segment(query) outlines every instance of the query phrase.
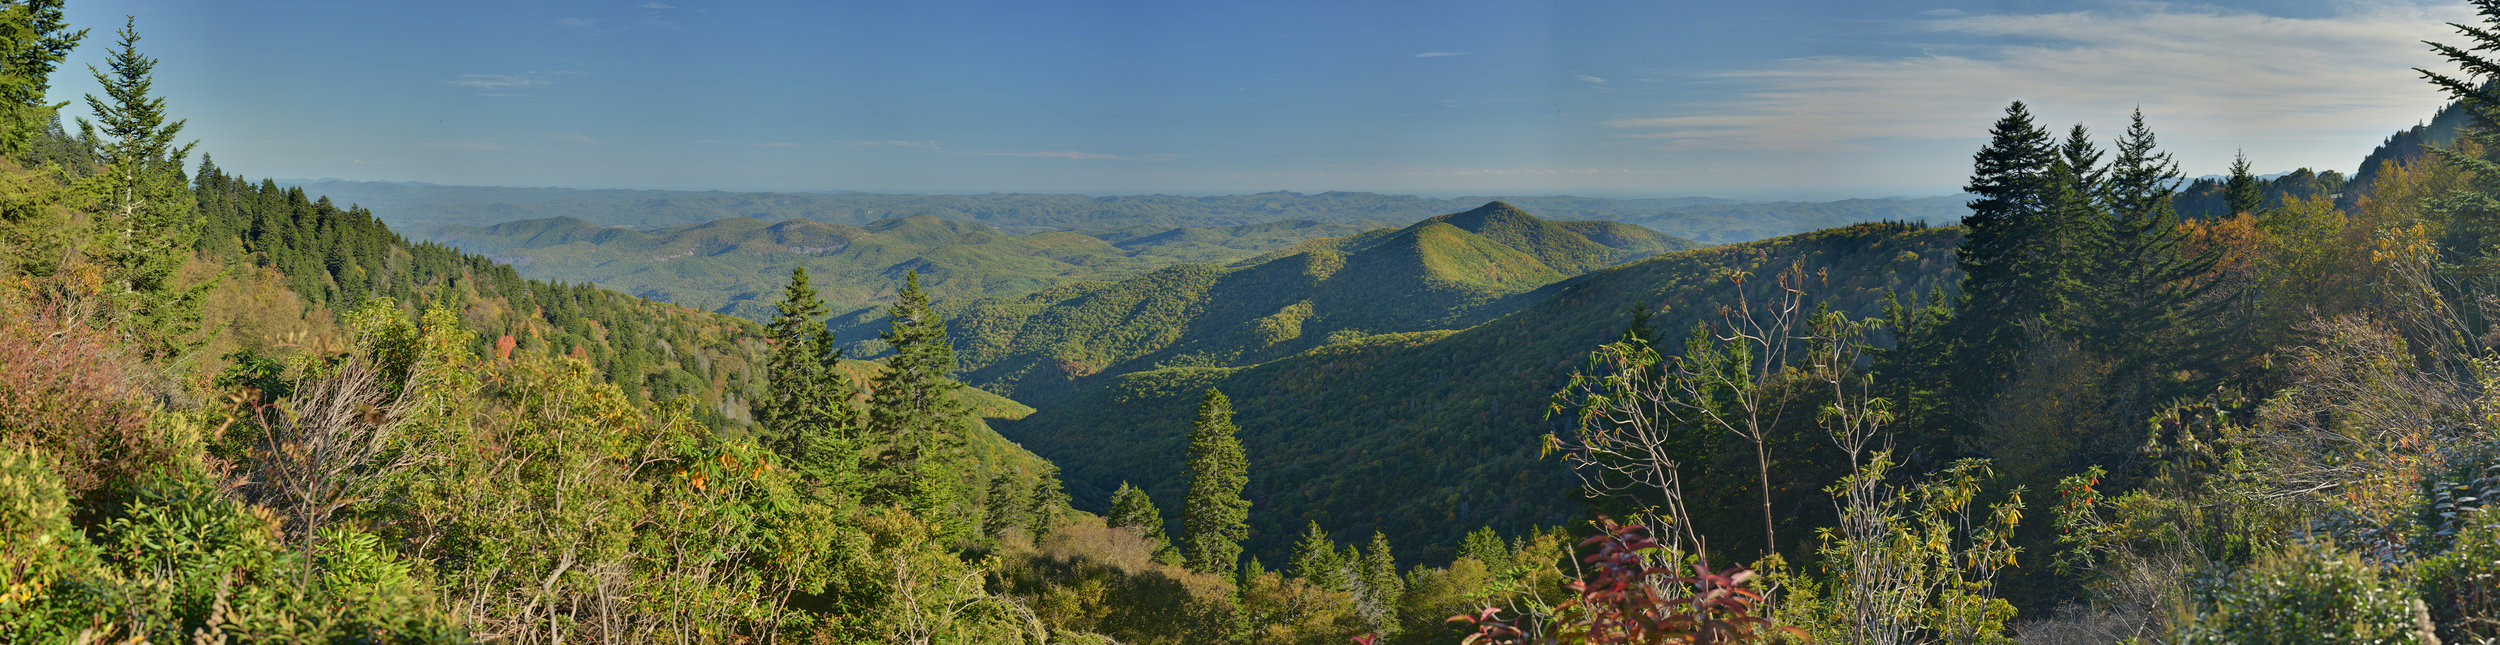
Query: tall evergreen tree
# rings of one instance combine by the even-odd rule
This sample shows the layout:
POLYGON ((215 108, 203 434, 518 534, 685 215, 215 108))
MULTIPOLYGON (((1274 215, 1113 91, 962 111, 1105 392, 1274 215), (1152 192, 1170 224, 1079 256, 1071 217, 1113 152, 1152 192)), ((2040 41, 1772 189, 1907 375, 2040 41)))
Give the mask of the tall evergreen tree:
POLYGON ((21 0, 0 4, 0 110, 7 111, 0 115, 0 155, 16 157, 26 153, 33 140, 44 133, 47 126, 56 123, 57 108, 67 105, 48 102, 49 76, 87 34, 85 29, 69 30, 63 10, 63 0, 21 0))
POLYGON ((89 67, 107 97, 85 96, 86 103, 102 125, 79 120, 84 137, 100 141, 106 170, 95 178, 95 192, 102 196, 97 212, 98 257, 107 269, 109 296, 127 330, 153 353, 166 357, 192 348, 200 316, 200 300, 209 284, 181 285, 176 274, 194 246, 199 227, 194 198, 187 189, 183 163, 193 144, 174 144, 185 122, 168 118, 163 98, 152 94, 154 60, 138 52, 134 18, 126 22, 108 62, 109 72, 89 67))
POLYGON ((2255 214, 2262 208, 2266 197, 2259 181, 2251 172, 2251 167, 2244 152, 2236 153, 2226 185, 2225 196, 2230 214, 2255 214))
POLYGON ((2050 257, 2039 244, 2053 219, 2051 193, 2054 167, 2061 159, 2048 134, 2033 123, 2032 115, 2023 103, 2016 100, 1991 129, 1991 141, 1974 156, 1974 172, 1965 190, 1974 195, 1956 260, 1964 275, 1961 312, 1954 319, 1959 327, 1955 389, 1967 396, 1983 396, 2012 362, 2023 325, 2048 310, 2054 291, 2044 284, 2061 258, 2050 257))
POLYGON ((1458 550, 1458 557, 1476 559, 1489 569, 1497 572, 1512 567, 1512 557, 1506 544, 1491 527, 1479 527, 1464 538, 1458 550))
POLYGON ((1026 507, 1025 513, 1029 531, 1036 540, 1054 530, 1059 519, 1069 507, 1069 499, 1059 478, 1060 472, 1058 466, 1046 462, 1031 489, 1029 498, 1021 501, 1026 507))
POLYGON ((1164 539, 1164 527, 1160 511, 1146 492, 1123 481, 1112 495, 1110 512, 1105 519, 1108 527, 1130 529, 1142 537, 1158 540, 1164 539))
POLYGON ((1167 534, 1164 519, 1158 507, 1144 490, 1130 486, 1125 481, 1113 495, 1110 513, 1106 519, 1109 526, 1131 530, 1155 544, 1154 556, 1156 561, 1177 566, 1183 562, 1177 547, 1167 534))
POLYGON ((804 267, 795 268, 775 316, 766 327, 775 345, 768 361, 766 400, 755 410, 763 432, 796 472, 832 490, 845 490, 853 485, 859 456, 857 414, 852 404, 857 387, 837 369, 841 353, 823 322, 827 311, 812 287, 804 267))
POLYGON ((972 411, 954 395, 963 386, 950 378, 957 362, 942 320, 920 288, 916 271, 907 273, 905 285, 888 311, 891 328, 879 336, 894 350, 872 385, 868 425, 874 439, 883 443, 877 462, 882 472, 882 501, 903 503, 926 518, 959 523, 973 509, 963 508, 962 454, 972 411))
POLYGON ((1237 438, 1230 401, 1221 391, 1209 388, 1198 411, 1188 450, 1190 485, 1184 511, 1185 549, 1189 570, 1205 573, 1233 574, 1241 551, 1239 541, 1248 538, 1247 518, 1251 502, 1241 497, 1248 480, 1246 454, 1237 438))
POLYGON ((1358 574, 1366 597, 1360 600, 1360 608, 1373 622, 1373 629, 1384 632, 1393 630, 1399 625, 1395 616, 1404 592, 1403 580, 1399 576, 1390 546, 1384 533, 1376 531, 1362 555, 1358 574))
POLYGON ((2190 355, 2221 344, 2196 341, 2194 333, 2207 325, 2220 301, 2203 297, 2216 281, 2195 280, 2219 262, 2218 250, 2187 251, 2173 202, 2183 176, 2169 154, 2158 150, 2156 138, 2137 109, 2118 144, 2103 191, 2111 213, 2091 254, 2095 259, 2094 284, 2097 290, 2088 314, 2090 328, 2081 338, 2096 352, 2118 361, 2122 370, 2148 367, 2156 361, 2174 365, 2194 359, 2190 355))
POLYGON ((1345 564, 1342 560, 1337 546, 1315 520, 1308 524, 1305 533, 1293 548, 1288 566, 1290 574, 1322 588, 1341 591, 1346 589, 1348 580, 1344 574, 1345 564))

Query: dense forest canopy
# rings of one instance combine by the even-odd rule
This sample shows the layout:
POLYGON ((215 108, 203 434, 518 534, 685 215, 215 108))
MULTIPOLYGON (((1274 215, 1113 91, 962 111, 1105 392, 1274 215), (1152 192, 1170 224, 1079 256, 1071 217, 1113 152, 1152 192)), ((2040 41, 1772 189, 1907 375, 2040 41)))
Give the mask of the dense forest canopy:
MULTIPOLYGON (((1069 198, 1101 211, 672 224, 643 232, 563 219, 461 233, 560 258, 566 247, 615 245, 639 253, 756 247, 716 266, 744 277, 745 318, 524 274, 508 262, 397 233, 387 200, 354 200, 227 172, 185 139, 182 108, 154 90, 156 64, 134 16, 108 35, 66 22, 60 0, 0 0, 0 642, 1861 643, 2479 643, 2500 638, 2500 0, 2478 0, 2488 23, 2431 48, 2446 64, 2419 73, 2456 102, 2423 126, 2395 135, 2358 171, 2187 180, 2160 141, 2161 114, 2128 114, 2101 133, 2008 104, 1973 157, 1958 227, 1904 217, 1713 246, 1533 199, 1435 206, 1422 215, 1315 221, 1413 223, 1389 228, 1165 218, 1168 198, 1069 198), (70 51, 99 47, 90 117, 64 124, 49 82, 70 51), (965 252, 1067 281, 968 280, 919 256, 965 252), (1121 230, 1010 235, 1002 228, 1130 218, 1121 230), (789 247, 863 249, 847 262, 808 263, 789 247)), ((583 195, 616 208, 636 198, 710 213, 712 195, 583 195)), ((1371 195, 1271 196, 1371 205, 1373 215, 1423 204, 1371 195)))

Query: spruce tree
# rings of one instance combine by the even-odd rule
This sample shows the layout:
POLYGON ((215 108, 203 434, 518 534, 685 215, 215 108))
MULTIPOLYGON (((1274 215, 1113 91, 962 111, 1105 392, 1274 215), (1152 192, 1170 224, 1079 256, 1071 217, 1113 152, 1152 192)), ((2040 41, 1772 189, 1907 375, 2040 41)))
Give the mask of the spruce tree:
POLYGON ((1397 571, 1391 548, 1384 533, 1376 531, 1362 555, 1359 574, 1364 589, 1368 595, 1367 612, 1373 614, 1375 629, 1386 632, 1397 627, 1396 612, 1403 595, 1404 585, 1397 571))
POLYGON ((1166 541, 1164 525, 1160 511, 1146 492, 1123 481, 1113 494, 1110 510, 1105 523, 1112 528, 1128 529, 1142 537, 1160 542, 1166 541))
POLYGON ((2083 341, 2096 352, 2118 361, 2121 371, 2134 371, 2158 364, 2179 365, 2196 359, 2202 348, 2217 347, 2221 343, 2201 342, 2195 337, 2222 301, 2204 296, 2217 281, 2197 280, 2219 261, 2218 250, 2192 251, 2186 249, 2173 203, 2182 175, 2169 154, 2158 150, 2157 140, 2138 109, 2131 117, 2129 128, 2119 142, 2103 191, 2111 213, 2094 250, 2096 292, 2083 341))
POLYGON ((1055 529, 1058 520, 1069 507, 1069 499, 1059 478, 1060 470, 1055 464, 1045 463, 1037 480, 1031 489, 1029 498, 1023 501, 1026 507, 1025 514, 1029 532, 1037 540, 1055 529))
POLYGON ((2251 167, 2244 152, 2236 153, 2226 185, 2225 195, 2230 215, 2247 214, 2256 214, 2263 206, 2264 194, 2258 180, 2251 172, 2251 167))
POLYGON ((87 34, 86 29, 68 30, 62 0, 23 0, 0 4, 0 111, 0 155, 16 158, 28 153, 34 140, 56 123, 57 109, 67 104, 47 102, 50 75, 87 34))
POLYGON ((1955 389, 1968 397, 1983 397, 1993 389, 1994 379, 2007 372, 2022 341, 2021 325, 2039 319, 2055 291, 2046 283, 2058 258, 2048 257, 2041 243, 2053 218, 2051 195, 2053 169, 2060 158, 2047 133, 2035 125, 2027 106, 2017 100, 1991 129, 1991 141, 1974 156, 1974 172, 1965 190, 1976 197, 1967 204, 1972 213, 1964 219, 1965 233, 1958 247, 1957 262, 1963 273, 1962 306, 1957 316, 1955 389))
POLYGON ((102 125, 79 120, 84 137, 102 142, 101 156, 106 170, 94 178, 94 193, 102 196, 96 212, 99 255, 106 269, 108 295, 127 331, 155 356, 173 356, 196 346, 202 296, 211 284, 181 285, 176 274, 194 246, 199 228, 194 199, 184 177, 184 162, 193 144, 174 144, 185 122, 168 118, 163 97, 151 95, 155 60, 138 53, 134 18, 126 22, 108 62, 109 72, 89 67, 107 97, 85 96, 86 103, 102 125))
POLYGON ((1308 524, 1305 533, 1294 546, 1288 566, 1291 575, 1322 588, 1341 591, 1347 589, 1346 578, 1343 574, 1345 565, 1340 558, 1338 547, 1315 520, 1308 524))
POLYGON ((1198 411, 1188 450, 1190 485, 1184 513, 1185 547, 1188 569, 1202 573, 1233 574, 1241 552, 1240 541, 1248 537, 1247 517, 1251 503, 1241 496, 1248 482, 1246 457, 1237 437, 1230 400, 1218 390, 1209 388, 1198 411))
POLYGON ((824 322, 826 309, 812 288, 804 266, 794 269, 775 317, 766 325, 774 346, 768 361, 766 398, 756 411, 763 433, 796 473, 832 490, 841 491, 854 486, 858 460, 857 413, 852 405, 856 387, 837 369, 841 354, 824 322))
POLYGON ((904 287, 887 311, 891 328, 879 336, 894 350, 872 385, 868 424, 873 439, 882 443, 877 461, 881 481, 874 501, 904 504, 924 518, 946 522, 950 530, 962 530, 962 520, 972 509, 963 508, 963 450, 972 411, 954 396, 961 385, 949 378, 955 367, 955 355, 942 321, 919 286, 916 270, 907 274, 904 287))
POLYGON ((1475 559, 1482 563, 1491 571, 1499 572, 1512 566, 1512 558, 1507 545, 1491 527, 1479 527, 1464 538, 1458 551, 1458 557, 1475 559))

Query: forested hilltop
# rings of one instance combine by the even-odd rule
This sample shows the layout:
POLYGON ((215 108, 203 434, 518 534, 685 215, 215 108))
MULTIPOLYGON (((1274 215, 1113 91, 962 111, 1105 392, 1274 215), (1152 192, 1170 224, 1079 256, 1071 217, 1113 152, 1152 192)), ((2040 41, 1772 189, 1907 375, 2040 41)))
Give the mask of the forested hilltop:
MULTIPOLYGON (((1617 222, 1543 220, 1499 201, 1468 210, 1435 217, 1402 229, 1379 229, 1352 236, 1316 240, 1223 267, 1187 263, 1118 282, 1074 284, 1017 297, 973 301, 953 309, 950 332, 965 348, 961 364, 967 383, 1035 405, 1048 404, 1108 377, 1165 366, 1226 367, 1257 364, 1366 334, 1465 328, 1532 303, 1531 292, 1614 264, 1693 246, 1690 242, 1617 222)), ((871 339, 884 322, 872 319, 836 319, 836 335, 855 342, 871 339)))
MULTIPOLYGON (((2204 187, 2185 181, 2140 111, 2108 136, 2036 122, 2027 104, 2009 104, 1974 159, 1961 226, 1881 221, 1706 247, 1618 221, 1567 221, 1519 202, 1466 203, 1402 227, 1305 240, 1227 265, 1191 264, 943 306, 912 264, 866 288, 888 290, 875 323, 827 304, 864 277, 775 263, 761 323, 580 285, 531 280, 491 258, 401 237, 380 212, 196 161, 131 18, 111 36, 88 119, 62 124, 47 83, 66 54, 103 37, 66 23, 59 0, 0 0, 0 643, 64 642, 1388 643, 2458 643, 2500 640, 2500 365, 2500 87, 2500 0, 2477 2, 2489 22, 2432 51, 2465 71, 2423 73, 2459 102, 2450 115, 2391 139, 2364 174, 2253 177, 2246 162, 2204 187)), ((664 246, 668 237, 548 221, 532 234, 633 239, 664 246)), ((970 222, 901 218, 889 230, 984 236, 970 222)), ((842 229, 745 232, 769 247, 842 229)))

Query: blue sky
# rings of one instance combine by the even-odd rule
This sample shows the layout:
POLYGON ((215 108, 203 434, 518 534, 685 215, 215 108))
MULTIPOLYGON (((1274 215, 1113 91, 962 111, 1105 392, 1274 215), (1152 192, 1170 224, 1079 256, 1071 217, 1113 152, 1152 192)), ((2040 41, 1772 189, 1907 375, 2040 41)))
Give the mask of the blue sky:
POLYGON ((100 62, 123 15, 134 15, 170 107, 222 167, 255 176, 403 180, 476 185, 921 192, 1226 193, 1343 190, 1430 194, 1546 193, 1803 199, 1948 193, 1958 188, 1990 121, 2018 97, 2057 128, 2078 122, 2112 136, 2136 105, 2191 174, 2220 173, 2240 148, 2264 171, 2312 166, 2348 171, 2387 134, 2427 118, 2440 99, 2408 69, 2437 63, 2418 41, 2456 39, 2444 22, 2470 19, 2465 4, 2387 1, 2178 4, 2127 1, 1623 2, 1327 1, 1205 2, 755 2, 691 0, 569 2, 108 1, 72 1, 71 20, 95 31, 54 83, 56 101, 95 91, 84 65, 100 62))

